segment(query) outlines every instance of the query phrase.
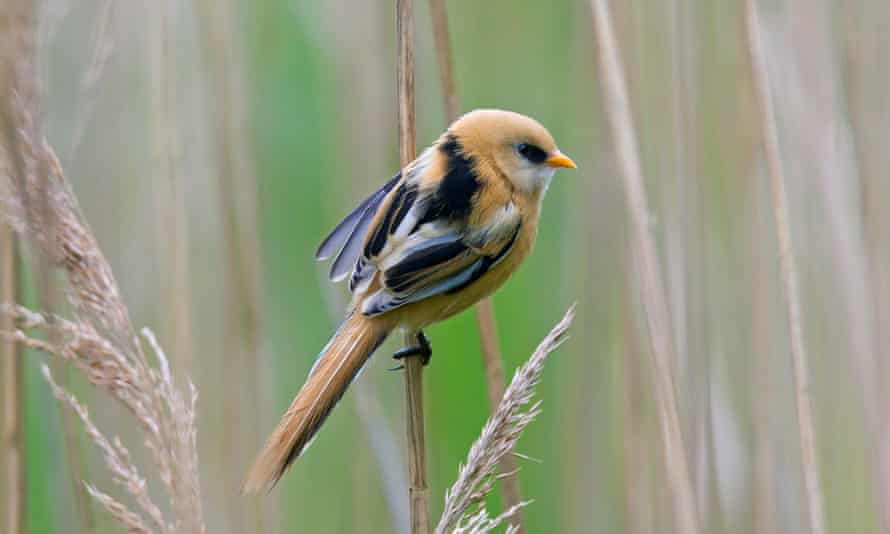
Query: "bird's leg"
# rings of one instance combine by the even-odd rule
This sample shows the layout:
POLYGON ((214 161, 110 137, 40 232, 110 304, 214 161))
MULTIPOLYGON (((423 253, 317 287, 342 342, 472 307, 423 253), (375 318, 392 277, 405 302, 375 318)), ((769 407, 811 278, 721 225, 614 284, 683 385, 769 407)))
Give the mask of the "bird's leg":
POLYGON ((429 364, 432 354, 432 350, 430 342, 421 329, 416 335, 417 344, 405 347, 394 353, 393 358, 397 360, 413 356, 422 356, 422 362, 424 366, 429 364))

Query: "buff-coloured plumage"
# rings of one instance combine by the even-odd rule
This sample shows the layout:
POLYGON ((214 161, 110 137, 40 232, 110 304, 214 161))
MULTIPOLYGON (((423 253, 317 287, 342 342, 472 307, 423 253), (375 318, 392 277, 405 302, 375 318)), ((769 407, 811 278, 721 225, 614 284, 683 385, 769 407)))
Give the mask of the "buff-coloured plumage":
POLYGON ((541 202, 556 168, 576 165, 559 151, 549 132, 535 120, 516 113, 498 110, 475 110, 458 119, 430 148, 347 216, 320 246, 317 257, 321 259, 337 254, 330 273, 333 281, 347 276, 353 297, 346 319, 320 354, 310 374, 252 467, 244 483, 245 492, 270 490, 293 460, 301 454, 366 361, 391 331, 399 327, 413 332, 454 315, 494 292, 512 275, 531 250, 536 237, 541 202))

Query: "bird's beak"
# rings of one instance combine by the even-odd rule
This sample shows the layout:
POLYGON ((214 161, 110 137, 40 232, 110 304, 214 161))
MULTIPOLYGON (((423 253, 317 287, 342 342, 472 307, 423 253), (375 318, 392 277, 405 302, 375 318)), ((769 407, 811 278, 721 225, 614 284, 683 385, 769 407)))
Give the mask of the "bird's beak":
POLYGON ((569 168, 576 169, 577 167, 574 161, 559 151, 557 150, 547 158, 544 162, 547 166, 554 168, 569 168))

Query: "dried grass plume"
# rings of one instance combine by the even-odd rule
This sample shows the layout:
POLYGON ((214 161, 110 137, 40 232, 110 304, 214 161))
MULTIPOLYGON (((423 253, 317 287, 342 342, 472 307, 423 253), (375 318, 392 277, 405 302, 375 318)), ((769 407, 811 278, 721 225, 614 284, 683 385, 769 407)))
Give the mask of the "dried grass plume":
MULTIPOLYGON (((540 401, 533 402, 535 388, 540 378, 546 358, 565 341, 567 332, 574 318, 575 310, 574 304, 539 345, 529 360, 516 371, 496 410, 486 423, 479 437, 471 447, 465 464, 460 468, 457 480, 446 493, 444 510, 435 530, 436 534, 456 533, 463 534, 482 534, 493 530, 531 501, 523 501, 511 507, 498 516, 491 517, 486 509, 481 505, 499 477, 510 473, 495 474, 496 469, 504 456, 512 451, 523 431, 541 412, 540 401)), ((515 527, 508 527, 507 532, 515 531, 515 527)))

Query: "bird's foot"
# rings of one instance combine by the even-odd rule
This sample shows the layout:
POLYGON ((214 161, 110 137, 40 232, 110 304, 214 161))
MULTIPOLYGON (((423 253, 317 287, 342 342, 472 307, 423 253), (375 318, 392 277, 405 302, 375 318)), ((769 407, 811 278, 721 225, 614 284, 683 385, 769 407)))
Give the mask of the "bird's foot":
MULTIPOLYGON (((393 354, 393 358, 397 360, 401 360, 408 357, 417 356, 422 356, 422 363, 424 366, 428 365, 431 359, 432 353, 431 345, 428 339, 422 331, 418 331, 416 335, 417 344, 405 347, 397 351, 393 354)), ((397 370, 404 367, 400 365, 390 370, 397 370)))

